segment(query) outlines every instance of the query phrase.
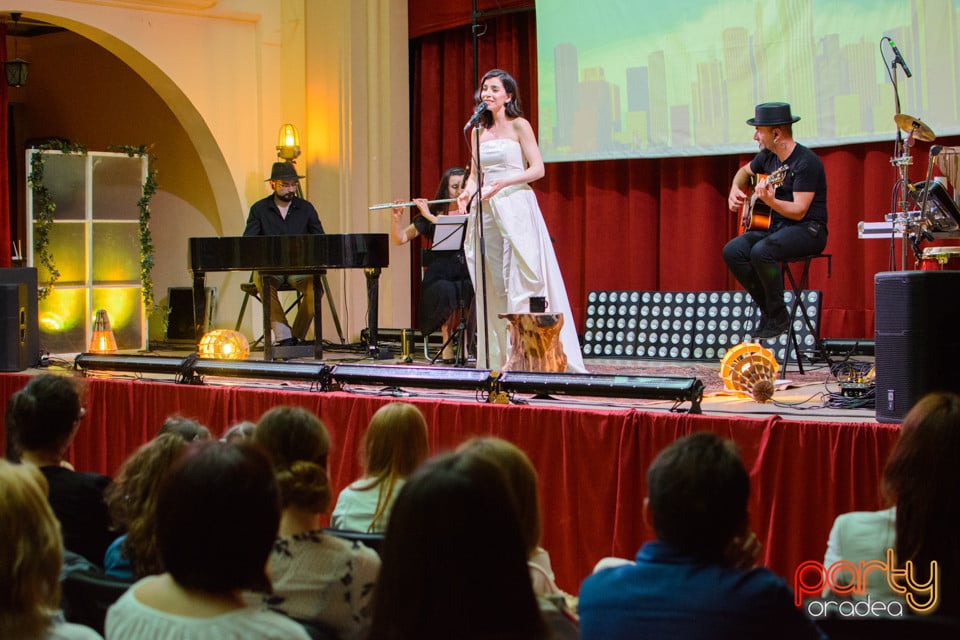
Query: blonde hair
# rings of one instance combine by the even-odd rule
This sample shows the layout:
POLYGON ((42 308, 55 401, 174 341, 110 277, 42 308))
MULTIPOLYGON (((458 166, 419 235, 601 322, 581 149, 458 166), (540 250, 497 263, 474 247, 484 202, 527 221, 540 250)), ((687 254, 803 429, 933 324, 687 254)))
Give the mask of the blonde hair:
POLYGON ((466 441, 457 448, 457 452, 484 458, 498 466, 506 476, 507 484, 515 500, 528 557, 533 555, 540 543, 541 535, 541 519, 538 489, 538 479, 536 470, 529 458, 521 449, 509 441, 494 437, 476 437, 466 441))
POLYGON ((380 523, 385 519, 393 500, 397 481, 407 477, 427 459, 429 452, 427 424, 422 412, 413 404, 402 402, 394 402, 383 406, 375 412, 370 421, 362 446, 363 459, 362 463, 367 477, 371 478, 371 482, 359 490, 368 490, 381 487, 377 503, 368 531, 375 531, 383 529, 380 523))
POLYGON ((48 484, 40 471, 32 465, 15 465, 0 459, 0 511, 3 515, 2 533, 0 533, 0 637, 39 637, 52 625, 52 613, 59 608, 60 594, 59 576, 63 555, 60 526, 47 500, 48 484))

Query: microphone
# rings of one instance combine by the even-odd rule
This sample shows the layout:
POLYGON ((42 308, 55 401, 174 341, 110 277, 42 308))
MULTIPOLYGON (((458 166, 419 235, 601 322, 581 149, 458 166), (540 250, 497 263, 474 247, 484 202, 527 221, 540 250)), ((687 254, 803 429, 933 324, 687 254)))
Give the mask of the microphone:
POLYGON ((488 107, 486 102, 480 102, 475 109, 474 113, 464 127, 464 131, 478 123, 482 114, 486 111, 488 107))
POLYGON ((942 150, 942 146, 940 145, 934 145, 930 147, 929 154, 932 158, 933 157, 937 156, 942 150))
POLYGON ((891 47, 894 53, 894 59, 892 64, 900 64, 907 78, 911 78, 912 74, 894 41, 892 39, 888 39, 891 47))

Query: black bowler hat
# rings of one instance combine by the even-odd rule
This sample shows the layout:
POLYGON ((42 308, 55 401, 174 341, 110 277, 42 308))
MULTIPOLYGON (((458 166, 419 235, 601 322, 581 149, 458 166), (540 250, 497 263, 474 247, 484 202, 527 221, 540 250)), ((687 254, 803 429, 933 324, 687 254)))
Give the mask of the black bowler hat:
POLYGON ((751 126, 773 126, 796 122, 800 120, 800 116, 792 116, 790 105, 784 102, 768 102, 756 105, 755 110, 755 117, 747 120, 745 123, 751 126))
POLYGON ((265 181, 284 181, 297 180, 305 177, 297 175, 296 167, 292 163, 284 161, 285 162, 277 162, 273 163, 270 177, 265 181))

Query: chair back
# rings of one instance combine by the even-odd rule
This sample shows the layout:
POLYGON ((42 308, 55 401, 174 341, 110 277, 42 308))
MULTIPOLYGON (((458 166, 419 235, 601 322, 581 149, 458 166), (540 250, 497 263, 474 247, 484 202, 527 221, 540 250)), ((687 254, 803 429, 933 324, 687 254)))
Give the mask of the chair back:
POLYGON ((311 640, 339 640, 339 637, 335 631, 316 621, 297 618, 291 618, 301 625, 307 633, 311 640))
POLYGON ((103 635, 107 609, 134 583, 110 577, 97 570, 82 569, 68 572, 64 577, 61 584, 61 606, 67 621, 88 626, 103 635))
POLYGON ((323 533, 351 541, 357 541, 372 549, 379 555, 382 549, 384 538, 384 533, 376 533, 362 532, 328 527, 323 529, 323 533))
POLYGON ((818 626, 832 640, 904 640, 908 638, 921 638, 925 640, 954 640, 960 637, 960 620, 936 615, 922 615, 904 614, 903 618, 889 618, 830 617, 817 622, 818 626))

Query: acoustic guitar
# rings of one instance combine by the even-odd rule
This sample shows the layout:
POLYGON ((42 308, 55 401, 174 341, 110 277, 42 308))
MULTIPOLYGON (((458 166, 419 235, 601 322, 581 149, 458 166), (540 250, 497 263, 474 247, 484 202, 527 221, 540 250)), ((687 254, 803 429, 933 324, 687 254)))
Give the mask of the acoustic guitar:
MULTIPOLYGON (((769 230, 772 211, 768 205, 759 198, 754 188, 742 206, 739 228, 739 235, 749 230, 769 230)), ((788 165, 784 164, 770 174, 757 174, 757 185, 763 182, 776 188, 782 184, 787 177, 788 165)))

